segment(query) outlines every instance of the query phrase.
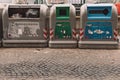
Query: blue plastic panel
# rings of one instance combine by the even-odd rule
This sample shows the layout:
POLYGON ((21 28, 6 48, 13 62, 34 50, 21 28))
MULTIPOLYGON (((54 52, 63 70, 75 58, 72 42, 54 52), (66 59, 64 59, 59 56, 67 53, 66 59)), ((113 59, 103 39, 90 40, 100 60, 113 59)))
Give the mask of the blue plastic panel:
POLYGON ((87 12, 88 20, 107 20, 111 19, 112 15, 112 6, 98 6, 100 7, 94 6, 87 6, 87 12))
POLYGON ((85 29, 85 39, 113 39, 113 35, 112 24, 111 22, 87 22, 85 29))

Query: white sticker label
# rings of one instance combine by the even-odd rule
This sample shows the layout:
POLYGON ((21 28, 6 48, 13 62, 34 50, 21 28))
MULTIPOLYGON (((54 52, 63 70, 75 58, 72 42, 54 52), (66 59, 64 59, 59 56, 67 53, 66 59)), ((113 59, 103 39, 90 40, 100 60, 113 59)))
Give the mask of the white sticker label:
POLYGON ((22 29, 18 29, 18 34, 21 35, 22 35, 22 29))

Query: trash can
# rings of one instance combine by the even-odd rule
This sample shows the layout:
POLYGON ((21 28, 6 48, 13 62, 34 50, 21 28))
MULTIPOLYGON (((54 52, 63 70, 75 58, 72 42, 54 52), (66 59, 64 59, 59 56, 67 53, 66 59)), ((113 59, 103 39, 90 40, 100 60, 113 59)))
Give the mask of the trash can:
POLYGON ((45 25, 47 25, 46 20, 46 16, 48 7, 46 5, 42 4, 41 5, 39 4, 11 4, 9 5, 4 9, 3 14, 3 32, 4 30, 3 35, 3 47, 47 47, 48 45, 48 26, 45 25))
POLYGON ((80 22, 80 26, 79 43, 78 41, 79 48, 118 48, 118 40, 117 35, 118 37, 117 27, 118 17, 117 10, 114 4, 85 4, 81 7, 80 22))
POLYGON ((2 45, 2 41, 3 33, 3 29, 2 18, 2 14, 4 7, 2 6, 0 6, 0 48, 2 45))
POLYGON ((50 36, 49 47, 54 48, 73 48, 77 47, 76 31, 76 20, 75 7, 73 5, 69 4, 56 4, 58 5, 53 5, 50 10, 50 36))

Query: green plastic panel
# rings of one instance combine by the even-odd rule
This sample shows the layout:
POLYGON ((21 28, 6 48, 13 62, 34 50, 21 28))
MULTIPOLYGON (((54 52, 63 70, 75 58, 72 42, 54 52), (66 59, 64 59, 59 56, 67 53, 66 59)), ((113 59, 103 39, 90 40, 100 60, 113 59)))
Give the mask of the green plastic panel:
POLYGON ((55 38, 60 39, 68 39, 72 38, 72 30, 71 29, 70 22, 58 22, 56 23, 55 32, 55 38))
POLYGON ((56 19, 59 20, 68 20, 69 18, 70 9, 69 11, 70 8, 68 7, 56 7, 56 19))

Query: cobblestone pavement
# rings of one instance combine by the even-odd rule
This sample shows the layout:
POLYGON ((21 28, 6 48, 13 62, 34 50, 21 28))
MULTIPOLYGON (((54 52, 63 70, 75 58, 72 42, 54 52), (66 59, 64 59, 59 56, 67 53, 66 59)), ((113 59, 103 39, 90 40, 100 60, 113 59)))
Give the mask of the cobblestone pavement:
POLYGON ((4 49, 0 49, 0 80, 120 80, 120 50, 118 49, 119 50, 93 49, 58 49, 40 48, 2 48, 4 49))

